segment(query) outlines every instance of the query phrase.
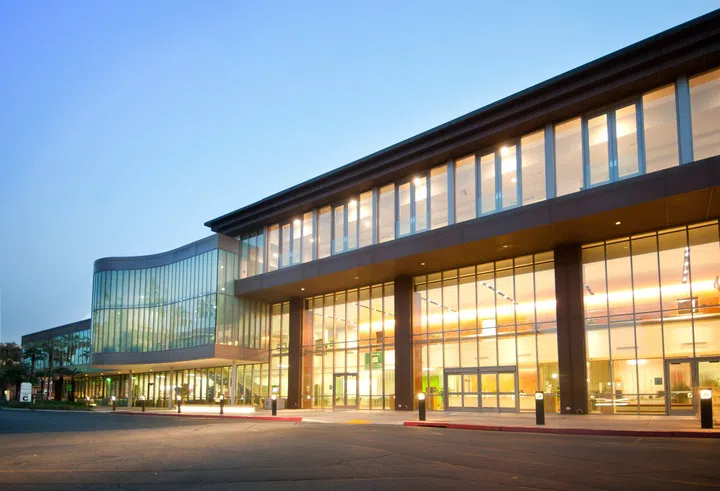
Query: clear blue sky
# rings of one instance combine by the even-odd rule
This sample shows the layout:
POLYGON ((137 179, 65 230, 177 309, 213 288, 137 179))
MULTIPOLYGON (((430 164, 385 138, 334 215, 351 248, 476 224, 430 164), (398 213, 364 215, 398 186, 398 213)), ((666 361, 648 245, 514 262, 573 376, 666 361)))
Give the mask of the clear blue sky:
POLYGON ((99 257, 149 254, 168 250, 210 234, 204 222, 387 146, 718 7, 717 1, 469 2, 238 2, 139 1, 107 2, 79 1, 65 2, 1 2, 0 11, 0 287, 2 291, 2 341, 19 341, 22 334, 86 318, 90 310, 93 261, 99 257))

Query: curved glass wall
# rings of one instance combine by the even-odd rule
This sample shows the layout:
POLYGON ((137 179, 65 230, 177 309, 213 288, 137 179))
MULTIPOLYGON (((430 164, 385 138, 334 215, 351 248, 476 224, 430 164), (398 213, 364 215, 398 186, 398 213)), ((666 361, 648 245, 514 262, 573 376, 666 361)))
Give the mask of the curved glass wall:
POLYGON ((556 309, 553 252, 548 252, 414 277, 413 314, 414 375, 416 392, 426 393, 429 409, 504 411, 535 410, 534 393, 538 390, 545 392, 546 410, 556 412, 559 408, 559 390, 556 309))
POLYGON ((168 265, 144 269, 102 271, 94 274, 92 310, 92 332, 93 352, 99 353, 160 351, 198 346, 214 343, 215 339, 218 249, 209 251, 168 265))
POLYGON ((447 163, 380 187, 375 187, 341 202, 302 213, 284 223, 270 224, 263 230, 237 237, 241 244, 239 278, 245 278, 437 228, 584 190, 628 178, 681 165, 678 138, 679 131, 691 135, 694 161, 720 154, 720 68, 691 78, 688 83, 669 84, 621 102, 605 110, 579 115, 567 121, 560 121, 485 150, 453 159, 447 163), (689 98, 691 122, 679 127, 677 104, 685 104, 689 98))
MULTIPOLYGON (((692 409, 692 387, 698 387, 694 367, 701 360, 720 361, 720 289, 718 277, 720 270, 720 249, 718 223, 714 222, 627 237, 585 246, 583 250, 584 301, 587 350, 589 409, 601 413, 672 413, 678 408, 692 409)), ((700 363, 699 374, 702 380, 704 366, 700 363)))
POLYGON ((303 335, 302 386, 303 408, 326 408, 393 409, 395 404, 394 293, 394 283, 386 283, 332 293, 307 299, 303 335))

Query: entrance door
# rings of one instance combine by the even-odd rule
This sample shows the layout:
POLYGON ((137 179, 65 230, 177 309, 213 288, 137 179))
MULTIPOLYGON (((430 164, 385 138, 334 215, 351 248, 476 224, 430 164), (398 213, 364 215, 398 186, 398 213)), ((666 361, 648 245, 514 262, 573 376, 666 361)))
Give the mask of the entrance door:
POLYGON ((685 361, 674 361, 668 360, 666 363, 666 373, 668 400, 668 415, 693 415, 694 413, 693 380, 693 362, 689 360, 685 361))
POLYGON ((459 411, 518 412, 517 375, 515 367, 500 367, 498 368, 484 368, 471 370, 453 369, 446 370, 445 375, 446 398, 445 403, 446 410, 459 411))
POLYGON ((333 395, 333 409, 357 409, 357 373, 345 373, 343 374, 334 374, 333 395))

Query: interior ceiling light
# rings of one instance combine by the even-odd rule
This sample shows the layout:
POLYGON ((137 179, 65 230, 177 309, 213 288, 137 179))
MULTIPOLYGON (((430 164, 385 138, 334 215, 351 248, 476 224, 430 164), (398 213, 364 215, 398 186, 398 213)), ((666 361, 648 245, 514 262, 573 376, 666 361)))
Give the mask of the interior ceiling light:
POLYGON ((617 221, 616 220, 615 225, 621 225, 621 221, 617 221))

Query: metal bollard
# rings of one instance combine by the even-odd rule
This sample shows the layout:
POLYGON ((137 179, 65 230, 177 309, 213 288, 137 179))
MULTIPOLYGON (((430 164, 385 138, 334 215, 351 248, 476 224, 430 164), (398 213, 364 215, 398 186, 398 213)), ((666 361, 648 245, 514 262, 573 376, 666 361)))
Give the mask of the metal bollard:
POLYGON ((112 411, 115 411, 116 409, 116 400, 115 396, 113 396, 111 397, 112 405, 112 411))
POLYGON ((177 413, 180 414, 181 412, 181 397, 179 394, 177 397, 177 413))
POLYGON ((272 416, 277 416, 277 396, 276 394, 272 394, 271 397, 271 402, 272 416))
POLYGON ((712 395, 712 389, 700 389, 700 400, 701 422, 701 429, 713 429, 713 418, 712 395))
POLYGON ((419 421, 425 421, 426 419, 426 398, 424 393, 418 393, 417 398, 418 396, 419 412, 419 421))
POLYGON ((220 395, 220 415, 223 415, 224 413, 224 395, 220 395))
POLYGON ((544 393, 541 391, 535 391, 535 400, 536 422, 537 425, 545 425, 544 397, 544 393))

